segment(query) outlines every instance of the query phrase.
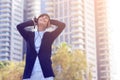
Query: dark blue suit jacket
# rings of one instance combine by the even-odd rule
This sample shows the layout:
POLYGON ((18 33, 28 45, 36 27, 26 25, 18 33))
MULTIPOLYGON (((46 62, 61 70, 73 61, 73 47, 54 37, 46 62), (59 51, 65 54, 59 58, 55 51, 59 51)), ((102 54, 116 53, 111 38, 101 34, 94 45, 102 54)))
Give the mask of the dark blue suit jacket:
POLYGON ((26 61, 23 77, 23 79, 30 78, 32 72, 36 57, 38 56, 41 66, 44 77, 49 77, 53 76, 53 77, 55 76, 52 68, 51 55, 51 47, 53 42, 62 31, 64 29, 65 25, 65 24, 59 21, 55 20, 50 20, 50 23, 54 25, 58 26, 54 31, 50 32, 45 32, 43 36, 39 52, 38 55, 35 49, 34 40, 35 35, 34 32, 28 31, 27 32, 24 28, 29 26, 33 26, 34 24, 32 20, 28 21, 27 21, 18 25, 17 26, 18 31, 19 31, 22 36, 26 41, 27 45, 26 61))

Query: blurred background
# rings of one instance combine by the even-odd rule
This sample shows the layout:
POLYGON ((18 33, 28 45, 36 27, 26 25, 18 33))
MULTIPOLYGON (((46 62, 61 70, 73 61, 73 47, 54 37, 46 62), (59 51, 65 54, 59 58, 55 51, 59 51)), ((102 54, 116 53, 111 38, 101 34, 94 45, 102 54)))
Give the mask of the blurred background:
POLYGON ((61 21, 65 23, 66 24, 66 28, 65 29, 55 41, 53 45, 53 55, 52 59, 53 61, 53 65, 56 76, 55 80, 119 80, 120 76, 120 68, 119 70, 120 65, 119 60, 120 62, 120 48, 120 36, 119 38, 120 32, 120 23, 120 9, 119 11, 120 5, 120 1, 118 0, 0 0, 0 80, 8 80, 8 77, 9 77, 13 76, 13 78, 9 79, 10 80, 15 80, 17 79, 14 79, 14 73, 18 74, 16 76, 21 78, 24 67, 25 58, 26 52, 26 43, 18 32, 16 28, 16 26, 20 23, 31 19, 38 16, 42 13, 48 13, 52 19, 56 19, 61 21), (65 71, 67 72, 62 72, 65 71))

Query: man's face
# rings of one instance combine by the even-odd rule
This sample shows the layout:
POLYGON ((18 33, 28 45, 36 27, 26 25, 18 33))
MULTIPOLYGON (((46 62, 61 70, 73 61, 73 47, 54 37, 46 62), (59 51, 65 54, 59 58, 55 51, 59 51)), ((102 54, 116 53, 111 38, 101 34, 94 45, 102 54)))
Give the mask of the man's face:
POLYGON ((48 26, 49 18, 48 16, 44 15, 40 17, 39 17, 38 21, 38 25, 39 27, 43 27, 46 28, 48 26))

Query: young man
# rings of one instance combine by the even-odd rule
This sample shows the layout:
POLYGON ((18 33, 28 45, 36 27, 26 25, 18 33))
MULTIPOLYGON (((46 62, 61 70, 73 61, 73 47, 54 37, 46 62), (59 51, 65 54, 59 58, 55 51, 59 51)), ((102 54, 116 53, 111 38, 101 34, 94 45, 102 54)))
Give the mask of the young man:
POLYGON ((51 55, 51 50, 53 49, 51 49, 53 41, 55 40, 65 27, 65 23, 61 22, 57 20, 50 19, 49 15, 47 14, 41 14, 37 19, 26 21, 28 22, 24 22, 18 25, 17 24, 17 28, 19 32, 25 40, 27 44, 27 45, 26 62, 23 76, 23 80, 53 80, 53 79, 55 76, 52 68, 51 55), (25 31, 27 30, 23 29, 29 26, 37 26, 37 31, 33 32, 29 31, 25 31), (50 24, 57 26, 57 27, 54 31, 50 32, 45 32, 46 28, 50 27, 50 24))

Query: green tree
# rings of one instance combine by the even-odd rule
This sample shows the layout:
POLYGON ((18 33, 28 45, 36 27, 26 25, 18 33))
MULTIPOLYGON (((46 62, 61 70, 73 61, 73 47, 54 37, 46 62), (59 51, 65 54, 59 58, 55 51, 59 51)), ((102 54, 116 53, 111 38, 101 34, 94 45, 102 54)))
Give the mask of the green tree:
MULTIPOLYGON (((54 53, 52 57, 53 65, 52 63, 53 69, 56 75, 55 80, 92 80, 92 76, 91 72, 92 67, 88 68, 86 59, 86 55, 83 51, 79 50, 72 50, 70 46, 69 46, 65 43, 63 43, 59 45, 55 53, 54 53), (83 78, 88 78, 86 79, 83 78)), ((25 61, 21 62, 0 62, 0 80, 21 80, 22 78, 23 71, 25 63, 25 61)))
POLYGON ((5 66, 9 65, 9 62, 7 61, 1 61, 0 64, 0 69, 4 68, 5 66))
POLYGON ((55 53, 52 57, 53 63, 53 67, 55 74, 56 75, 55 80, 84 80, 85 76, 88 76, 87 71, 88 66, 87 68, 86 54, 82 51, 80 50, 73 50, 65 43, 64 43, 60 44, 60 45, 55 53))
POLYGON ((5 64, 5 65, 4 66, 2 65, 3 67, 1 68, 0 69, 0 80, 21 80, 24 66, 24 62, 5 62, 0 62, 2 63, 0 64, 5 64), (8 63, 6 64, 5 63, 8 63))

